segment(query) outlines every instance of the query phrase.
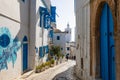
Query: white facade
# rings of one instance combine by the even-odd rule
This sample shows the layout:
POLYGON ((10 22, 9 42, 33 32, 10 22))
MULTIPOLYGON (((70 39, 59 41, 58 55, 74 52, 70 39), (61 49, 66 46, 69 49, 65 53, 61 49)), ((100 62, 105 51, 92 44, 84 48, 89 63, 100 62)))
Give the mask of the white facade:
POLYGON ((65 41, 66 36, 66 32, 57 32, 59 33, 54 33, 53 40, 53 44, 57 46, 60 46, 61 48, 62 55, 63 54, 65 54, 66 48, 66 39, 65 41), (59 35, 59 41, 57 38, 59 35))
POLYGON ((67 28, 66 28, 64 32, 63 30, 63 32, 58 29, 55 28, 54 30, 53 43, 53 44, 61 47, 62 54, 66 55, 67 54, 66 49, 66 43, 70 42, 71 40, 71 27, 70 29, 69 24, 67 24, 67 28), (57 39, 59 36, 60 39, 59 40, 57 39))
POLYGON ((72 58, 75 56, 76 56, 75 49, 76 51, 76 46, 75 42, 67 42, 66 45, 66 53, 69 54, 69 57, 72 58))
POLYGON ((76 22, 76 49, 77 47, 76 52, 76 73, 78 77, 84 80, 90 80, 90 0, 75 0, 75 6, 76 22))
MULTIPOLYGON (((30 69, 34 69, 36 65, 36 54, 40 55, 39 54, 39 47, 48 45, 48 31, 47 29, 43 29, 43 33, 42 33, 40 25, 39 7, 41 6, 49 9, 48 10, 50 13, 50 0, 14 0, 10 1, 6 0, 0 0, 0 80, 13 80, 15 79, 25 72, 25 71, 30 69), (27 63, 28 64, 24 65, 25 60, 26 58, 27 63), (27 66, 24 71, 24 67, 24 66, 28 65, 27 66), (41 38, 41 33, 44 36, 42 37, 41 38), (26 53, 26 56, 24 56, 24 53, 26 53), (24 57, 28 56, 27 57, 27 58, 24 57), (43 44, 42 42, 43 40, 43 44)), ((42 60, 43 62, 46 61, 46 56, 47 58, 46 54, 43 60, 42 60)), ((39 59, 38 57, 37 59, 39 59)))

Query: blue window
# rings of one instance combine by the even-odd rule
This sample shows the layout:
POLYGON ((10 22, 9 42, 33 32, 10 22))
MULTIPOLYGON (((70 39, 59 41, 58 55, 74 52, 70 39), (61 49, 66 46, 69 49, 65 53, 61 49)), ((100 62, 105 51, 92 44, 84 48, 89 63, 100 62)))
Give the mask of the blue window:
POLYGON ((57 40, 60 40, 60 36, 57 36, 57 40))
POLYGON ((68 46, 67 48, 68 52, 70 49, 68 46))

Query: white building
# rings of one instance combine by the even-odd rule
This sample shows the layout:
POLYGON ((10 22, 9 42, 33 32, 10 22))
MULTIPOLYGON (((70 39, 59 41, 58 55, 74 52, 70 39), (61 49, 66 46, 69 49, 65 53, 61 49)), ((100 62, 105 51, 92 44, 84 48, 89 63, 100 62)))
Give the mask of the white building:
POLYGON ((75 42, 66 42, 66 54, 70 55, 69 56, 69 58, 74 58, 75 55, 76 57, 75 49, 76 51, 76 46, 75 42))
POLYGON ((63 54, 65 54, 65 51, 66 47, 65 49, 66 45, 66 39, 65 41, 66 35, 68 33, 64 32, 59 31, 61 30, 55 29, 57 30, 54 30, 53 43, 54 45, 62 47, 61 48, 62 55, 63 54))
POLYGON ((66 42, 70 42, 71 40, 71 29, 69 25, 70 24, 67 24, 67 28, 65 28, 65 32, 67 32, 66 37, 66 42))
MULTIPOLYGON (((15 79, 19 76, 25 72, 30 69, 34 69, 37 63, 39 62, 36 61, 41 61, 38 59, 42 59, 42 63, 43 62, 47 60, 48 48, 48 44, 49 26, 49 21, 54 21, 56 20, 50 20, 51 18, 45 18, 55 14, 53 13, 52 15, 51 10, 51 5, 50 0, 14 0, 10 1, 6 0, 0 0, 0 80, 11 80, 15 79), (42 52, 42 57, 41 56, 41 47, 43 47, 44 51, 44 53, 42 52), (47 12, 42 14, 41 11, 42 9, 42 12, 47 12), (41 16, 41 14, 43 15, 45 16, 41 16), (42 25, 42 26, 40 25, 41 23, 42 25), (43 20, 44 18, 44 22, 43 20), (44 54, 44 57, 43 55, 44 54)), ((54 16, 53 18, 54 19, 54 16)))
POLYGON ((67 24, 67 28, 66 28, 64 32, 63 30, 63 32, 58 29, 55 28, 54 30, 53 43, 53 44, 61 47, 61 50, 62 54, 66 55, 67 54, 66 51, 66 43, 69 42, 70 42, 71 38, 71 30, 69 26, 69 24, 67 24))

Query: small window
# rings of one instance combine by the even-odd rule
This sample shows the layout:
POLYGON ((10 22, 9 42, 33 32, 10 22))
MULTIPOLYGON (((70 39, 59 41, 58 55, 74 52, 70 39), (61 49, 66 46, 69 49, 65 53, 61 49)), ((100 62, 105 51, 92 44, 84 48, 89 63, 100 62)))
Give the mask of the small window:
POLYGON ((60 40, 60 36, 57 36, 57 40, 60 40))
POLYGON ((84 66, 83 62, 83 58, 81 58, 81 68, 82 70, 84 66))
POLYGON ((63 50, 63 48, 60 49, 63 50))
POLYGON ((68 52, 70 49, 68 46, 67 48, 68 52))
POLYGON ((21 0, 24 2, 25 2, 25 0, 21 0))

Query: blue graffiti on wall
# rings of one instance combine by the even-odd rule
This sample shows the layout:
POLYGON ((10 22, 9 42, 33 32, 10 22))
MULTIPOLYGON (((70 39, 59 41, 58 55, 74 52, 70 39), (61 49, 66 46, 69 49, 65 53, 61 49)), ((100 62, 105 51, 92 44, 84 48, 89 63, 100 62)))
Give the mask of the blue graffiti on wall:
POLYGON ((0 71, 3 69, 8 69, 8 63, 11 62, 12 62, 14 68, 14 65, 17 58, 17 52, 19 49, 21 45, 21 44, 17 37, 16 37, 13 39, 8 28, 4 27, 1 27, 0 30, 0 71))

